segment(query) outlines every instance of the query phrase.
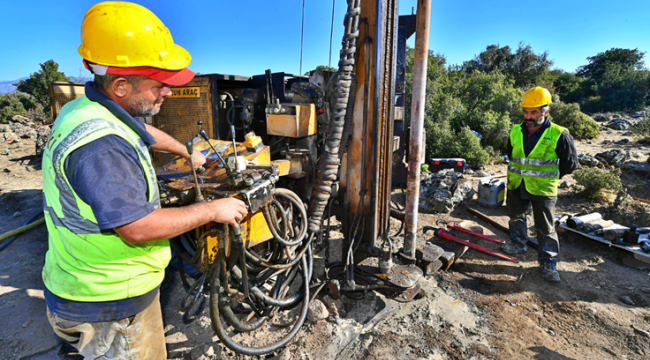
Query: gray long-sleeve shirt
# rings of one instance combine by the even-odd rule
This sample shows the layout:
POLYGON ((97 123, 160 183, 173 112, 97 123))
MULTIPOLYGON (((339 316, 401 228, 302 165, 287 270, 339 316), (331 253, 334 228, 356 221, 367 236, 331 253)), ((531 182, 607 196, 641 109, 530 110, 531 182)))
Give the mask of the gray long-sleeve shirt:
MULTIPOLYGON (((565 175, 570 174, 579 167, 577 152, 572 136, 565 130, 559 138, 555 151, 560 161, 559 168, 561 178, 565 175)), ((524 150, 527 157, 530 154, 546 129, 550 127, 551 123, 547 117, 542 127, 535 132, 530 134, 525 123, 522 123, 521 129, 523 134, 524 150)), ((526 190, 524 181, 522 180, 522 186, 519 187, 522 199, 539 200, 546 200, 554 197, 539 196, 531 194, 526 190)), ((511 141, 508 141, 506 152, 509 158, 512 158, 513 147, 511 141)))

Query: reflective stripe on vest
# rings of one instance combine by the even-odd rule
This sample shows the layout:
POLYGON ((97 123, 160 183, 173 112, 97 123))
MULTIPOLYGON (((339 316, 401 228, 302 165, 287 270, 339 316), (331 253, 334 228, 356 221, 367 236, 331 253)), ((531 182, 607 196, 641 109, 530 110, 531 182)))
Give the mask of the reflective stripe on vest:
POLYGON ((160 284, 171 255, 168 241, 164 240, 135 244, 128 244, 113 231, 102 232, 97 223, 96 217, 88 204, 81 200, 71 187, 64 171, 66 157, 75 150, 103 136, 114 135, 121 137, 133 146, 138 155, 148 189, 147 200, 156 208, 160 207, 158 188, 154 171, 146 146, 136 133, 125 125, 104 107, 83 97, 66 104, 58 117, 43 156, 43 181, 45 218, 49 234, 49 247, 43 272, 43 279, 50 292, 66 299, 78 301, 114 301, 141 295, 150 291, 160 284))
POLYGON ((526 157, 524 150, 522 129, 520 124, 512 128, 510 139, 513 149, 512 155, 508 167, 508 189, 517 189, 523 180, 525 182, 527 191, 534 195, 543 196, 553 196, 557 195, 557 187, 560 174, 559 169, 560 162, 555 150, 558 141, 561 135, 566 129, 555 124, 551 123, 550 127, 546 129, 529 155, 526 157))

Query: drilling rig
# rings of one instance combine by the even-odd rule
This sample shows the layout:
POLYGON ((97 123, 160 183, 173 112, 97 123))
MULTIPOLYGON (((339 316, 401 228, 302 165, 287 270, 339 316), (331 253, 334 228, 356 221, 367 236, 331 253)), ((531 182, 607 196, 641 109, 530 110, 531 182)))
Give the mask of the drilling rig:
MULTIPOLYGON (((422 268, 416 265, 414 232, 416 227, 419 168, 423 155, 421 115, 423 109, 421 80, 415 80, 411 129, 405 126, 405 78, 406 40, 416 31, 416 62, 423 59, 425 75, 430 1, 419 1, 417 15, 397 16, 397 0, 349 0, 344 22, 345 27, 337 72, 314 71, 307 76, 267 71, 261 75, 249 77, 216 74, 200 75, 184 87, 174 88, 162 111, 151 120, 154 125, 187 143, 188 152, 198 149, 206 156, 207 164, 197 170, 187 161, 164 154, 154 154, 163 207, 173 207, 224 197, 237 197, 246 203, 249 213, 238 227, 215 223, 203 226, 171 240, 179 259, 181 277, 188 291, 181 303, 181 310, 189 310, 204 292, 209 291, 209 305, 213 329, 224 344, 238 353, 255 356, 272 352, 287 344, 300 329, 306 318, 310 298, 324 289, 333 295, 357 298, 374 289, 401 301, 408 301, 418 293, 422 268), (340 220, 344 237, 341 261, 326 261, 326 277, 314 277, 314 252, 326 246, 329 240, 329 219, 333 216, 340 220), (404 246, 398 250, 390 234, 391 190, 394 183, 406 184, 408 189, 406 211, 400 217, 407 222, 404 246), (277 338, 252 342, 237 335, 275 326, 277 338), (187 276, 183 263, 188 264, 195 276, 187 276), (418 60, 418 47, 425 49, 418 60)), ((414 72, 422 73, 422 65, 416 64, 414 72)))

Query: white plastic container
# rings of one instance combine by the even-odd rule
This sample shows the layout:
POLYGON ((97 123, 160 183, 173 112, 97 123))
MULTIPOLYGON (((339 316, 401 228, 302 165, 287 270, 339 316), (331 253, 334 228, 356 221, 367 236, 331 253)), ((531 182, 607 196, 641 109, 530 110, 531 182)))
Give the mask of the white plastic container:
POLYGON ((492 208, 496 208, 502 206, 504 201, 505 195, 505 185, 504 181, 497 179, 488 178, 480 180, 478 187, 478 203, 485 207, 492 208))

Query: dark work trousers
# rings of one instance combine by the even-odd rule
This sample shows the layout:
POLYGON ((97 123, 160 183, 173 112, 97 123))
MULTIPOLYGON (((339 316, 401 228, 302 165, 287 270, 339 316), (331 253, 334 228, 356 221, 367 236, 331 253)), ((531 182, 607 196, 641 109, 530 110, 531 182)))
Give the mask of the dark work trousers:
POLYGON ((522 199, 520 189, 508 190, 507 197, 507 202, 508 214, 510 218, 510 237, 513 242, 517 242, 521 244, 526 244, 528 237, 527 214, 530 205, 532 205, 535 225, 537 232, 537 240, 539 245, 538 254, 538 260, 541 265, 556 265, 557 257, 559 254, 559 242, 557 234, 554 227, 554 222, 556 198, 535 200, 527 199, 522 199))

